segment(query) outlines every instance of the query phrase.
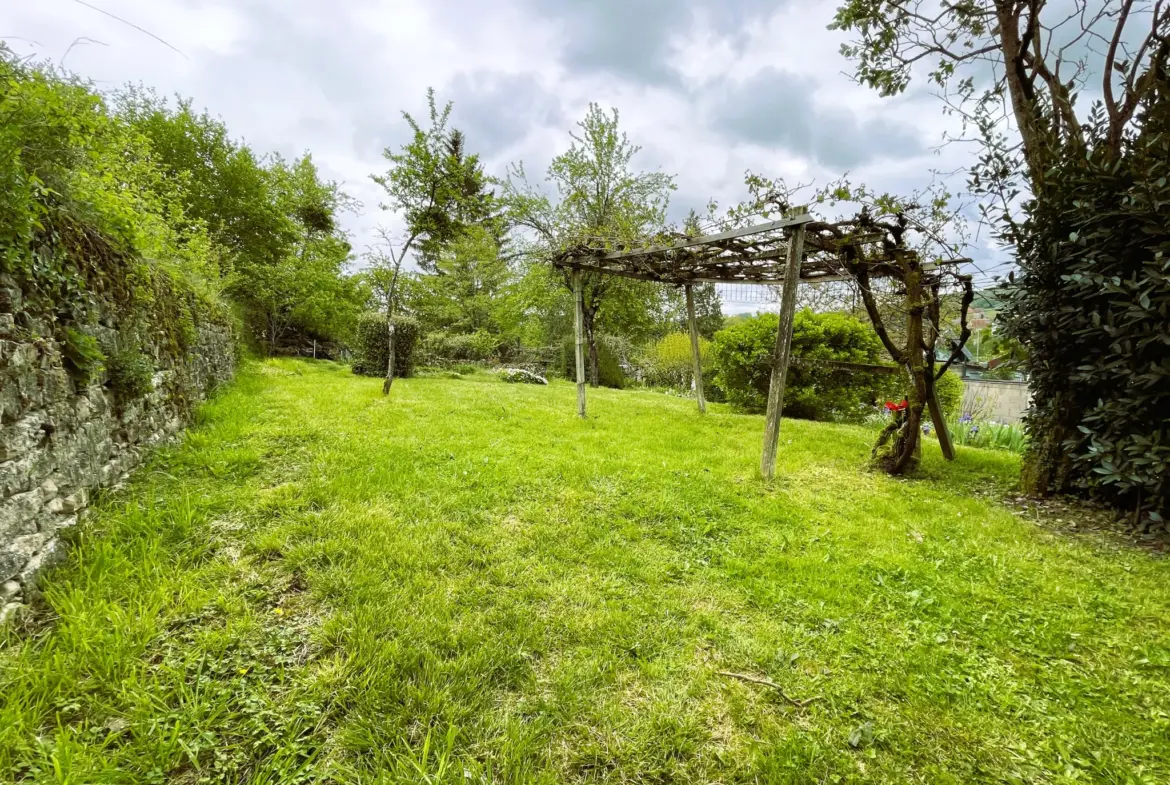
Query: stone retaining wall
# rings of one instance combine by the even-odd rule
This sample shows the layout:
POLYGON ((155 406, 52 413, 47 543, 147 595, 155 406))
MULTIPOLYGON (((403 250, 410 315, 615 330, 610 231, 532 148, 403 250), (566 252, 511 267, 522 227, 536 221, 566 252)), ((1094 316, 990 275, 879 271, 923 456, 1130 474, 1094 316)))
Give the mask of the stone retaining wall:
MULTIPOLYGON (((123 402, 99 380, 80 390, 67 371, 61 349, 52 338, 36 337, 54 334, 50 326, 21 311, 21 293, 14 280, 0 275, 0 623, 34 593, 36 574, 63 554, 62 535, 75 524, 94 490, 120 481, 156 445, 175 435, 183 426, 194 404, 233 374, 235 355, 232 334, 227 326, 205 323, 197 328, 197 343, 180 364, 156 351, 153 390, 137 400, 123 402)), ((114 334, 117 326, 107 319, 93 331, 114 334)))

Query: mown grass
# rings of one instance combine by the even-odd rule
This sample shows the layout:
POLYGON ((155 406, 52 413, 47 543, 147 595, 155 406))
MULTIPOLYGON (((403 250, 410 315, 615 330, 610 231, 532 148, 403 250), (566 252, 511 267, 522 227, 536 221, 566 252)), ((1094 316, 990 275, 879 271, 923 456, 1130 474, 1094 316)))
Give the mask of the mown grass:
POLYGON ((864 468, 872 433, 864 428, 784 421, 776 481, 764 484, 756 475, 762 421, 717 408, 702 418, 690 402, 652 393, 591 391, 589 420, 576 419, 572 386, 508 386, 488 378, 400 380, 386 399, 379 384, 328 364, 281 361, 254 366, 204 410, 196 428, 90 516, 67 564, 45 581, 45 605, 24 627, 6 630, 0 655, 0 776, 20 781, 87 783, 662 782, 1071 782, 1160 783, 1170 781, 1170 566, 1163 559, 1098 538, 1068 538, 1013 515, 994 500, 1018 471, 1014 455, 964 448, 950 466, 928 445, 921 479, 896 481, 864 468), (719 674, 723 671, 769 679, 806 706, 796 707, 773 688, 719 674))

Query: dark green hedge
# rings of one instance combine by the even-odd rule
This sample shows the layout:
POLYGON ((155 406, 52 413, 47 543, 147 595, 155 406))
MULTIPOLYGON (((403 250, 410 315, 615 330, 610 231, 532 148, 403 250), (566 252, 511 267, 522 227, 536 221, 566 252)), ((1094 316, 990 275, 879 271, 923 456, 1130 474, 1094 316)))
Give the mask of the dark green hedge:
MULTIPOLYGON (((356 328, 356 342, 352 367, 354 374, 376 377, 385 377, 389 348, 387 315, 368 311, 360 316, 356 328)), ((408 377, 413 375, 415 364, 415 351, 418 342, 419 326, 415 319, 405 316, 395 316, 395 377, 408 377)))
POLYGON ((1170 228, 1170 88, 1162 84, 1160 100, 1149 107, 1142 131, 1124 139, 1120 155, 1105 141, 1105 125, 1100 119, 1089 127, 1089 152, 1073 150, 1046 174, 1045 199, 1028 202, 1026 223, 1017 232, 1020 273, 1006 291, 1008 305, 1002 313, 1011 335, 1027 346, 1033 404, 1025 422, 1031 440, 1021 484, 1028 492, 1041 493, 1077 491, 1102 498, 1119 507, 1141 510, 1157 522, 1170 514, 1170 228))

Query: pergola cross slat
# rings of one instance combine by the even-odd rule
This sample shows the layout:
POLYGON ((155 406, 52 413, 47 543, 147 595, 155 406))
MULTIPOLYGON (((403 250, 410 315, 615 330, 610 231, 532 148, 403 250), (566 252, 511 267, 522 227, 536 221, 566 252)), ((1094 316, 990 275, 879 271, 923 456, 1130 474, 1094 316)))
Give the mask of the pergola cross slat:
MULTIPOLYGON (((586 397, 583 275, 592 273, 681 286, 685 293, 699 411, 705 412, 692 286, 698 283, 770 284, 782 286, 780 317, 770 383, 760 472, 769 479, 774 472, 784 391, 790 359, 798 283, 821 283, 855 279, 840 259, 846 247, 865 254, 868 278, 887 277, 893 259, 882 232, 858 232, 842 238, 830 225, 820 223, 804 208, 795 208, 783 219, 709 235, 685 238, 673 243, 608 251, 588 244, 566 250, 553 260, 554 266, 570 270, 575 301, 576 365, 579 416, 586 417, 586 397)), ((952 260, 935 264, 920 264, 923 274, 937 269, 940 264, 954 264, 966 260, 952 260)))

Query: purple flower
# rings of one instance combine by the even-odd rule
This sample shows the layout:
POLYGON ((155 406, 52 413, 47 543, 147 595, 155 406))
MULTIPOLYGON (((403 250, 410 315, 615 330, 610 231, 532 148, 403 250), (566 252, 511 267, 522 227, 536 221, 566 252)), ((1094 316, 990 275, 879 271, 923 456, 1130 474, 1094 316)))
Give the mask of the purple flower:
POLYGON ((972 422, 973 418, 970 414, 964 413, 959 417, 959 422, 964 424, 972 422))
POLYGON ((970 436, 974 436, 978 434, 979 430, 979 425, 975 425, 971 427, 969 432, 970 436))
POLYGON ((928 436, 931 432, 931 426, 928 424, 924 424, 922 427, 922 433, 928 436))

